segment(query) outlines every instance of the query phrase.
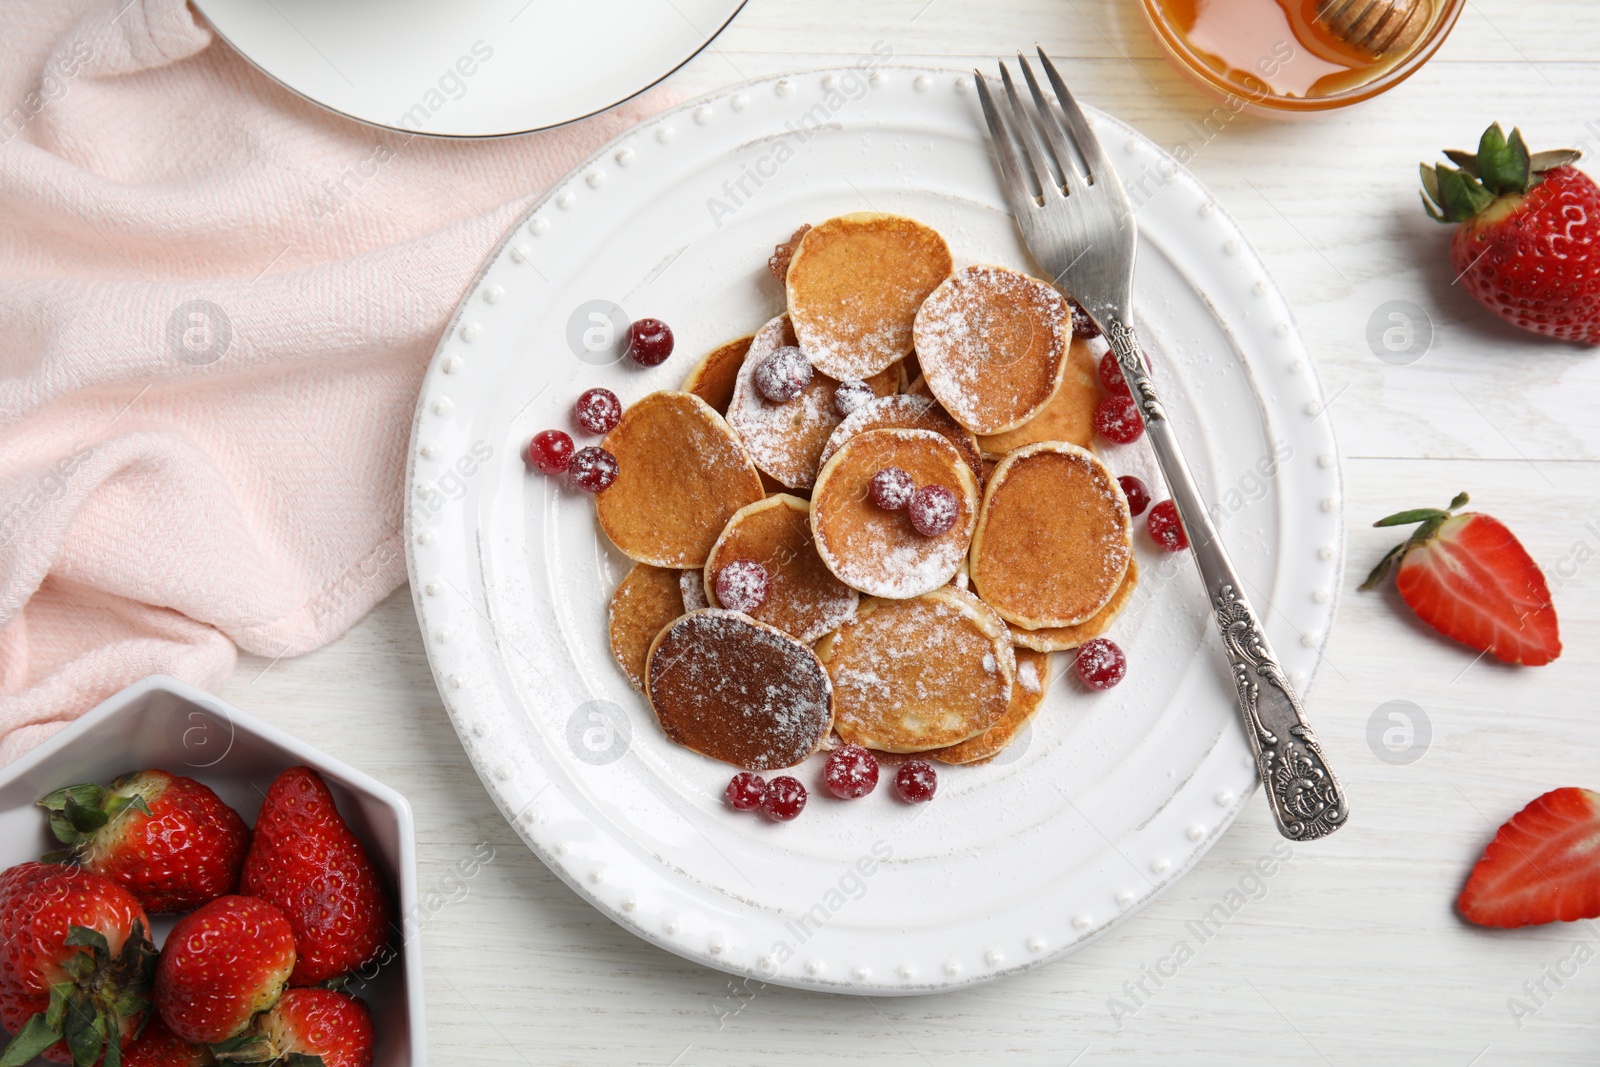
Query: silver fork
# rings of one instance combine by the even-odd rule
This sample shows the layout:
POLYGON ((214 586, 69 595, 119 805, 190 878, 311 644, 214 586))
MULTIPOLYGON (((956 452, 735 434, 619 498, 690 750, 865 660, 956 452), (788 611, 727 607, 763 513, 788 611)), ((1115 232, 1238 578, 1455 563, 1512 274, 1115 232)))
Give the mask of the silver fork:
POLYGON ((1028 248, 1056 285, 1074 297, 1101 328, 1117 357, 1178 510, 1220 631, 1246 730, 1278 829, 1291 840, 1309 840, 1327 835, 1346 823, 1349 807, 1336 777, 1327 764, 1298 698, 1280 666, 1219 537, 1185 461, 1134 334, 1131 303, 1137 231, 1133 210, 1125 191, 1083 113, 1042 48, 1038 54, 1056 101, 1047 99, 1025 55, 1017 55, 1034 107, 1031 115, 1003 61, 999 66, 1008 109, 998 106, 981 71, 975 73, 981 103, 995 147, 1006 195, 1028 248))

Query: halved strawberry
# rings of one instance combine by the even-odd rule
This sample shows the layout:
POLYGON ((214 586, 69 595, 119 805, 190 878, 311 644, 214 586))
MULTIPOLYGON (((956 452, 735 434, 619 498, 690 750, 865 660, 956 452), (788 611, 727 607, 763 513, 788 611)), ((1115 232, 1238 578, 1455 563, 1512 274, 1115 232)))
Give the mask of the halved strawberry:
POLYGON ((1542 794, 1500 827, 1458 898, 1457 906, 1464 918, 1478 925, 1503 928, 1600 917, 1600 793, 1570 786, 1542 794))
POLYGON ((1458 494, 1447 509, 1417 509, 1393 514, 1373 524, 1379 527, 1421 524, 1409 539, 1387 553, 1360 588, 1373 589, 1398 560, 1397 586, 1402 597, 1418 616, 1441 633, 1511 664, 1543 665, 1557 658, 1562 650, 1556 613, 1542 572, 1510 530, 1494 518, 1480 513, 1456 513, 1469 499, 1465 492, 1458 494))

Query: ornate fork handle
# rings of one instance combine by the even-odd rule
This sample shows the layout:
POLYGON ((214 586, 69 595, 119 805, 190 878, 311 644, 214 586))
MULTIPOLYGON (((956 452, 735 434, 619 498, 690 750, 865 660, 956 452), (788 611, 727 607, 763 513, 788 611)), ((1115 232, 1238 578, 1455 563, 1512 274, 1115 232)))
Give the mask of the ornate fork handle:
POLYGON ((1113 317, 1105 332, 1143 417, 1157 460, 1172 494, 1217 621, 1245 727, 1280 833, 1293 840, 1311 840, 1332 833, 1347 822, 1348 806, 1340 784, 1325 760, 1299 699, 1279 665, 1258 618, 1246 595, 1184 460, 1130 326, 1113 317))

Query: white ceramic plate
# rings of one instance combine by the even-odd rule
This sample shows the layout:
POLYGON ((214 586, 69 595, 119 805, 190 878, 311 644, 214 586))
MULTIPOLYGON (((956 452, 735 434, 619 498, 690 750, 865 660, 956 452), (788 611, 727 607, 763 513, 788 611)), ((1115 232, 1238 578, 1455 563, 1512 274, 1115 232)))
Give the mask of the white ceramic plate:
MULTIPOLYGON (((561 182, 505 238, 456 314, 427 372, 414 425, 407 527, 412 588, 434 674, 465 748, 496 802, 530 847, 581 895, 640 937, 693 960, 767 981, 840 992, 910 995, 979 982, 1070 953, 1137 909, 1196 861, 1252 795, 1257 781, 1197 577, 1187 556, 1161 556, 1139 527, 1140 593, 1111 634, 1129 653, 1130 675, 1117 689, 1096 696, 1060 679, 1028 733, 988 767, 940 768, 940 793, 931 805, 904 806, 883 786, 863 800, 839 803, 815 788, 820 758, 799 769, 813 796, 801 818, 781 826, 727 810, 719 798, 732 769, 671 744, 609 656, 606 601, 630 564, 605 541, 587 498, 525 471, 518 450, 539 428, 573 428, 569 408, 582 389, 605 384, 627 404, 656 389, 675 388, 702 352, 760 325, 781 308, 781 292, 765 271, 768 254, 800 223, 867 208, 908 214, 940 229, 958 257, 1029 268, 997 183, 969 75, 886 67, 806 73, 730 89, 671 111, 623 136, 561 182), (614 309, 668 321, 679 351, 658 369, 642 370, 603 346, 614 309)), ((1153 144, 1106 115, 1091 116, 1140 204, 1139 323, 1198 477, 1291 677, 1308 685, 1334 608, 1342 555, 1337 455, 1314 376, 1286 305, 1234 224, 1196 182, 1153 144)), ((1104 451, 1111 466, 1160 485, 1143 445, 1104 451)))
MULTIPOLYGON (((385 962, 375 973, 352 975, 346 988, 366 1001, 373 1015, 376 1035, 374 1067, 426 1067, 427 1052, 419 926, 425 917, 417 891, 414 820, 407 800, 393 789, 193 686, 164 675, 152 675, 115 694, 0 771, 0 870, 38 857, 47 850, 59 848, 36 801, 62 786, 83 782, 108 783, 117 776, 142 768, 160 768, 204 782, 253 826, 265 791, 282 771, 297 764, 313 767, 325 778, 339 808, 395 894, 403 926, 398 959, 385 962)), ((153 919, 153 939, 160 945, 178 917, 161 915, 153 919)), ((47 1061, 40 1057, 32 1067, 45 1067, 47 1061)))
POLYGON ((450 136, 497 136, 544 129, 588 116, 629 98, 661 80, 706 46, 734 16, 744 0, 586 0, 582 3, 529 0, 196 0, 195 5, 218 33, 267 75, 317 104, 366 123, 410 132, 450 136))

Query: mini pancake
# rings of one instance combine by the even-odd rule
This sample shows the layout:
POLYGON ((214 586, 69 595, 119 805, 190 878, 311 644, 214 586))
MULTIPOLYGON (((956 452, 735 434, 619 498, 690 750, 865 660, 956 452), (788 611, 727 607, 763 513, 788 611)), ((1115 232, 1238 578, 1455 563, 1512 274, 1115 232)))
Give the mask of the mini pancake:
POLYGON ((723 566, 737 559, 753 560, 765 566, 769 585, 766 600, 748 615, 781 630, 808 644, 831 632, 855 612, 860 594, 836 578, 826 567, 814 549, 810 526, 808 501, 782 493, 747 506, 734 515, 711 551, 704 573, 704 594, 712 607, 720 607, 715 594, 715 578, 723 566))
POLYGON ((870 600, 863 603, 855 618, 818 644, 817 652, 834 683, 835 729, 845 741, 880 751, 909 753, 944 748, 985 732, 1002 718, 1010 702, 1016 666, 1014 651, 1002 619, 976 599, 953 588, 942 588, 910 600, 870 600))
POLYGON ((952 262, 947 244, 936 231, 911 219, 886 214, 860 213, 830 219, 806 232, 789 265, 786 280, 787 305, 803 351, 818 370, 838 380, 871 377, 910 353, 917 308, 951 272, 952 262))
POLYGON ((644 693, 648 654, 654 640, 664 628, 685 613, 678 577, 680 572, 640 563, 634 565, 615 590, 608 609, 608 624, 611 649, 622 671, 636 690, 644 693))
POLYGON ((970 560, 970 575, 975 591, 1010 622, 1027 629, 1073 626, 1091 618, 1109 603, 1124 579, 1132 553, 1132 520, 1119 482, 1090 451, 1064 442, 1041 442, 1009 454, 995 468, 986 486, 970 560))
POLYGON ((875 596, 897 599, 919 596, 946 584, 957 573, 970 545, 979 501, 977 480, 956 447, 933 430, 885 429, 863 432, 846 441, 822 469, 811 499, 811 527, 817 552, 832 573, 848 585, 875 596), (872 476, 889 465, 905 469, 918 487, 938 483, 955 493, 959 510, 954 528, 941 535, 929 538, 915 531, 905 510, 887 511, 873 503, 869 490, 872 476))
POLYGON ((998 434, 977 436, 978 445, 985 458, 999 459, 1009 452, 1040 441, 1063 441, 1089 448, 1094 437, 1093 414, 1101 399, 1097 376, 1098 360, 1084 340, 1073 339, 1060 388, 1045 407, 1021 426, 998 434))
POLYGON ((825 465, 845 442, 857 434, 871 430, 891 428, 932 430, 949 440, 961 453, 975 474, 981 478, 982 466, 978 444, 973 434, 957 423, 932 398, 899 395, 881 397, 856 409, 834 429, 820 455, 820 463, 825 465))
POLYGON ((930 751, 926 754, 942 762, 952 764, 971 764, 987 761, 1008 746, 1041 706, 1050 682, 1050 658, 1048 654, 1026 649, 1016 649, 1016 672, 1010 701, 1005 712, 997 722, 981 734, 949 747, 930 751))
POLYGON ((932 393, 960 424, 979 434, 995 434, 1021 426, 1045 408, 1060 387, 1072 337, 1070 308, 1057 290, 1042 281, 997 266, 973 265, 953 275, 929 296, 916 315, 915 342, 920 364, 932 393))
POLYGON ((1106 632, 1130 601, 1137 585, 1139 571, 1136 560, 1130 559, 1127 572, 1109 603, 1091 618, 1074 626, 1028 630, 1015 626, 1011 627, 1013 642, 1021 647, 1043 652, 1075 649, 1106 632))
POLYGON ((819 749, 833 723, 832 683, 812 649, 779 630, 736 612, 708 609, 683 616, 660 633, 649 651, 647 693, 659 722, 670 739, 699 753, 754 771, 794 766, 819 749))
POLYGON ((680 389, 698 395, 721 414, 725 416, 732 398, 737 377, 754 335, 748 335, 721 345, 703 357, 687 375, 680 389))
POLYGON ((684 614, 706 608, 710 606, 706 593, 703 572, 699 570, 685 570, 678 573, 679 585, 684 614))
MULTIPOLYGON (((728 420, 757 467, 784 488, 808 488, 815 482, 820 451, 841 419, 833 403, 837 380, 817 372, 799 396, 785 403, 774 403, 760 395, 754 384, 755 369, 781 347, 797 343, 788 317, 780 315, 767 323, 754 337, 739 371, 728 411, 728 420)), ((868 381, 879 395, 893 391, 898 381, 898 370, 891 368, 868 381)))
POLYGON ((691 393, 666 391, 650 394, 626 409, 619 424, 605 437, 603 446, 616 457, 619 472, 614 484, 594 497, 601 527, 620 551, 637 561, 675 569, 702 567, 714 542, 735 511, 765 496, 757 471, 726 421, 701 399, 691 393))

